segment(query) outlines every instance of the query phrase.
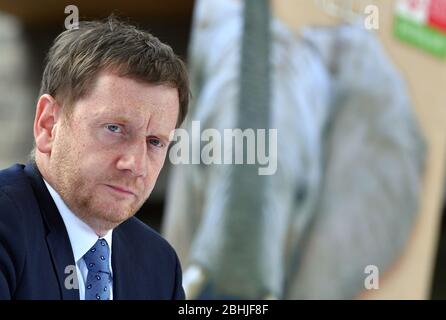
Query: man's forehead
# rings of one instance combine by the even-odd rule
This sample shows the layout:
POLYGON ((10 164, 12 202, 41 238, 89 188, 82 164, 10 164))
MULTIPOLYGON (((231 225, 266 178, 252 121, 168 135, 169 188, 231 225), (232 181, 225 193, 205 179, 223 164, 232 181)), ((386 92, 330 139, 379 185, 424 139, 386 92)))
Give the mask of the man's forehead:
POLYGON ((176 125, 179 109, 178 89, 165 85, 145 83, 129 77, 123 77, 111 72, 102 71, 97 77, 89 93, 78 102, 85 107, 77 109, 85 116, 93 119, 105 117, 113 118, 123 123, 134 122, 139 122, 143 125, 149 121, 153 121, 155 125, 162 125, 158 122, 164 123, 168 127, 176 125))

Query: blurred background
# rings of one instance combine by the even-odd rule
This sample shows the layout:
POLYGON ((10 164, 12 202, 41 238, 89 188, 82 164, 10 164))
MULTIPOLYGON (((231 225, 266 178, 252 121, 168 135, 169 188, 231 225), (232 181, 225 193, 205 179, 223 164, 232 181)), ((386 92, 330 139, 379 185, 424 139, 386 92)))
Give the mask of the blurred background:
POLYGON ((446 222, 442 218, 445 207, 446 85, 446 0, 440 0, 298 0, 244 1, 232 0, 132 1, 43 1, 0 1, 0 169, 18 162, 26 163, 33 144, 32 125, 45 55, 55 37, 65 29, 66 5, 76 5, 80 20, 105 18, 112 13, 149 31, 171 46, 188 63, 192 81, 191 112, 183 127, 189 130, 192 121, 199 120, 208 128, 239 127, 243 114, 244 90, 256 90, 243 83, 261 82, 251 64, 242 54, 249 56, 249 45, 255 47, 258 59, 272 62, 264 71, 269 80, 267 110, 269 128, 279 128, 277 176, 261 178, 250 176, 244 170, 217 166, 173 165, 167 160, 154 191, 137 216, 167 237, 179 254, 186 275, 185 284, 189 298, 285 298, 446 299, 446 222), (379 290, 364 288, 366 265, 377 265, 380 271, 379 290), (234 195, 221 183, 263 186, 257 197, 246 188, 234 195), (271 50, 262 55, 262 42, 268 41, 271 50), (256 30, 264 35, 257 40, 256 30), (251 19, 251 28, 243 23, 251 19))

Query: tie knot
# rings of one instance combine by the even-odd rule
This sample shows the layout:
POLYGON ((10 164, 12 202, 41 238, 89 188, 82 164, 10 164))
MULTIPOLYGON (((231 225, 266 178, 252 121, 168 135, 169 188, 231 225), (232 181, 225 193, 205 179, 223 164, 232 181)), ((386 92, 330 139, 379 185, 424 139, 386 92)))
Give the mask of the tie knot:
POLYGON ((99 272, 110 273, 109 262, 109 247, 107 241, 104 239, 98 239, 96 243, 93 246, 83 257, 89 271, 94 272, 99 272))

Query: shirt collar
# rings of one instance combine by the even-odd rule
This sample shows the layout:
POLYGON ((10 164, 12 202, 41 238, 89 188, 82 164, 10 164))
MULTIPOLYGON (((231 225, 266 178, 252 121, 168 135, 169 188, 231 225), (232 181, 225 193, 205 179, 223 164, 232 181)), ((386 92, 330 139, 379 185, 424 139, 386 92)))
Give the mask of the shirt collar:
MULTIPOLYGON (((83 256, 97 241, 99 237, 92 228, 79 218, 69 209, 60 196, 44 178, 44 181, 60 213, 65 225, 71 244, 76 264, 83 256)), ((111 255, 112 241, 112 234, 113 230, 109 230, 103 238, 109 243, 110 253, 111 255)))

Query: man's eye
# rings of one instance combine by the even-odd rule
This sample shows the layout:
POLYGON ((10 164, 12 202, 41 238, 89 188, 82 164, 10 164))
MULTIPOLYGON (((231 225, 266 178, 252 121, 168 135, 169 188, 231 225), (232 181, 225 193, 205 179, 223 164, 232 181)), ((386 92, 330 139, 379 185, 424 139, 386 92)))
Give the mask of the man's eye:
POLYGON ((163 147, 163 143, 161 142, 162 141, 156 138, 150 138, 149 141, 149 143, 156 147, 163 147))
POLYGON ((106 128, 110 131, 114 133, 120 133, 122 132, 121 128, 117 125, 113 124, 110 124, 106 125, 106 128))

